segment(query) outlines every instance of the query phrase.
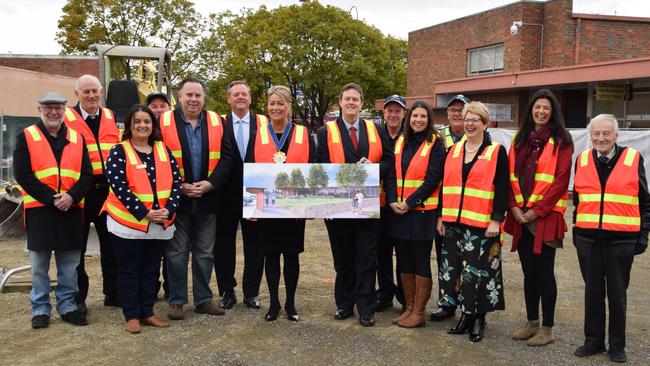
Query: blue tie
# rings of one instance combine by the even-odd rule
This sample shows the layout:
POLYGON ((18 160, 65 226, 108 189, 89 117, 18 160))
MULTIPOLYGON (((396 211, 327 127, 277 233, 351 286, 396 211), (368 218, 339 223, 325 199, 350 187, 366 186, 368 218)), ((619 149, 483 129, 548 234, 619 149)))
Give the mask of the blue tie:
POLYGON ((238 126, 236 139, 237 141, 237 146, 240 153, 240 156, 243 162, 245 159, 245 149, 244 142, 243 129, 243 125, 244 121, 240 120, 236 122, 239 126, 238 126))

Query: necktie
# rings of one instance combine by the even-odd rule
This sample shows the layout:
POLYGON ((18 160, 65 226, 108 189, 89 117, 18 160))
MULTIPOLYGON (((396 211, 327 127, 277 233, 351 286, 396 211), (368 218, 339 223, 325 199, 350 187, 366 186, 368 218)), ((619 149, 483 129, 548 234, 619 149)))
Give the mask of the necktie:
POLYGON ((606 165, 608 163, 609 159, 607 156, 602 156, 598 157, 598 159, 601 163, 606 165))
POLYGON ((244 140, 243 131, 243 121, 240 120, 236 122, 238 125, 236 140, 238 149, 242 160, 243 162, 245 159, 245 152, 244 140))
POLYGON ((356 128, 354 127, 350 127, 349 129, 351 141, 355 151, 358 150, 358 141, 356 133, 356 128))

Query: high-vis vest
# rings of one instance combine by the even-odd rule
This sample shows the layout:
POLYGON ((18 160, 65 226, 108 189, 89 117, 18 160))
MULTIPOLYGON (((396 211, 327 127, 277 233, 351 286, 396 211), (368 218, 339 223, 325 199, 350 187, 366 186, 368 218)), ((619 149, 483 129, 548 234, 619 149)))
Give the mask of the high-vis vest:
MULTIPOLYGON (((445 146, 446 150, 449 150, 455 143, 451 134, 451 126, 446 126, 444 129, 444 138, 445 146)), ((466 136, 464 134, 459 141, 459 142, 463 142, 466 140, 466 136)))
MULTIPOLYGON (((290 143, 286 158, 286 163, 308 163, 309 159, 309 135, 307 129, 303 126, 294 124, 292 127, 291 136, 286 140, 290 143)), ((255 144, 254 156, 255 162, 274 163, 273 155, 278 151, 269 130, 267 118, 257 120, 258 125, 255 144)))
MULTIPOLYGON (((182 150, 177 129, 173 110, 162 113, 160 120, 160 127, 164 143, 169 147, 178 164, 182 181, 185 181, 185 172, 183 162, 182 150)), ((223 124, 220 116, 216 113, 212 111, 206 111, 207 118, 209 159, 208 162, 208 176, 212 173, 220 161, 221 155, 221 145, 223 134, 223 124)))
MULTIPOLYGON (((337 121, 331 121, 326 123, 327 133, 327 140, 330 159, 330 163, 337 163, 341 164, 345 163, 345 156, 341 137, 341 133, 338 127, 337 121)), ((381 160, 383 152, 381 138, 374 122, 370 120, 364 120, 366 127, 368 137, 369 149, 367 159, 374 163, 379 163, 381 160)))
POLYGON ((92 132, 80 114, 73 107, 68 107, 65 113, 64 120, 67 126, 79 132, 85 139, 89 156, 92 166, 94 175, 99 175, 104 174, 105 165, 110 149, 120 141, 120 133, 117 127, 112 110, 105 108, 101 108, 101 115, 99 129, 98 142, 92 132))
MULTIPOLYGON (((126 180, 130 190, 147 209, 151 210, 154 204, 154 193, 147 172, 147 165, 143 164, 134 148, 129 140, 119 143, 123 146, 126 157, 126 180)), ((170 160, 165 144, 161 141, 156 141, 153 147, 155 163, 155 176, 156 196, 159 208, 165 208, 167 202, 171 194, 173 182, 173 178, 170 160)), ((148 232, 150 222, 145 218, 138 220, 130 213, 112 190, 110 189, 106 200, 102 208, 102 212, 107 212, 114 220, 123 225, 139 231, 148 232)), ((162 223, 165 228, 172 224, 173 218, 162 223)))
POLYGON ((442 192, 442 221, 451 223, 458 222, 470 226, 482 228, 487 228, 491 220, 491 214, 493 210, 493 203, 495 188, 493 183, 497 167, 499 143, 494 142, 485 148, 474 164, 468 175, 464 187, 462 179, 464 141, 460 141, 452 147, 447 156, 445 164, 442 192))
MULTIPOLYGON (((533 207, 535 203, 543 199, 546 193, 554 182, 559 150, 554 150, 554 138, 550 137, 543 150, 538 160, 534 180, 533 191, 525 205, 525 207, 529 208, 533 207)), ((509 168, 511 187, 518 207, 524 208, 524 199, 522 194, 518 177, 515 172, 516 147, 513 143, 510 148, 509 157, 509 168)), ((552 210, 564 215, 568 201, 568 190, 555 204, 552 210)))
MULTIPOLYGON (((68 142, 63 150, 59 166, 50 145, 42 131, 36 125, 32 125, 24 129, 24 133, 28 147, 31 163, 32 170, 37 179, 51 188, 58 193, 63 193, 68 191, 76 184, 80 177, 83 157, 83 141, 81 135, 71 128, 67 128, 66 138, 68 142)), ((32 208, 45 206, 44 204, 38 201, 27 193, 24 189, 21 189, 23 196, 24 210, 32 208)), ((76 206, 83 207, 83 200, 76 206)))
MULTIPOLYGON (((397 139, 394 150, 397 194, 397 202, 400 203, 404 201, 418 189, 424 182, 428 167, 431 150, 436 142, 435 137, 432 142, 424 140, 413 157, 403 177, 402 172, 402 155, 404 144, 404 136, 402 135, 397 139)), ((440 187, 437 187, 428 198, 423 201, 424 206, 419 206, 412 209, 416 210, 432 210, 438 207, 440 187)))
POLYGON ((622 153, 611 172, 604 188, 601 185, 591 149, 582 152, 579 156, 574 181, 574 194, 578 194, 579 200, 577 210, 575 226, 584 229, 598 229, 627 232, 640 232, 639 189, 639 177, 638 172, 640 157, 640 153, 634 149, 628 147, 622 153))

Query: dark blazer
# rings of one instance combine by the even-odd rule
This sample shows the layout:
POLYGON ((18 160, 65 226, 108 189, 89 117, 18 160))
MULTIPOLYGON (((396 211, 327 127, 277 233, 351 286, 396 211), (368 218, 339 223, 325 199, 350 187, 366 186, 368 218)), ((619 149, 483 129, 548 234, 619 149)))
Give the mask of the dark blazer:
POLYGON ((243 163, 246 162, 254 162, 254 150, 257 127, 257 115, 251 111, 250 114, 250 129, 249 138, 244 161, 242 160, 238 150, 233 127, 232 113, 230 112, 226 115, 224 127, 224 141, 229 145, 231 160, 231 168, 221 192, 223 197, 223 209, 230 211, 233 214, 241 218, 242 212, 243 178, 243 163))
MULTIPOLYGON (((13 166, 15 178, 24 190, 46 206, 28 209, 25 216, 25 222, 28 228, 27 233, 27 242, 29 250, 47 251, 52 250, 80 250, 84 243, 82 225, 83 210, 75 206, 64 212, 53 206, 53 197, 57 192, 36 178, 31 166, 31 160, 24 132, 21 131, 17 136, 15 149, 13 157, 13 166)), ((71 195, 75 203, 79 202, 86 194, 93 183, 93 173, 92 166, 84 143, 81 173, 79 180, 67 193, 71 195)), ((65 146, 69 143, 65 137, 67 132, 66 124, 62 124, 59 134, 53 141, 48 138, 56 159, 59 163, 65 146)), ((47 138, 49 136, 42 122, 36 124, 47 138)))
MULTIPOLYGON (((178 212, 187 212, 191 211, 194 204, 193 201, 197 202, 199 213, 215 213, 220 204, 221 196, 219 193, 227 180, 231 167, 233 163, 232 148, 226 136, 226 127, 224 124, 224 133, 221 144, 221 159, 212 174, 208 175, 208 128, 201 128, 202 138, 202 151, 200 180, 206 180, 214 186, 214 190, 207 193, 200 198, 190 198, 186 196, 182 196, 178 212)), ((185 128, 185 123, 179 106, 174 112, 174 117, 177 122, 176 126, 183 157, 183 165, 185 173, 185 183, 191 183, 194 181, 190 156, 190 151, 185 128)), ((202 111, 203 117, 203 121, 207 123, 206 111, 202 111)))

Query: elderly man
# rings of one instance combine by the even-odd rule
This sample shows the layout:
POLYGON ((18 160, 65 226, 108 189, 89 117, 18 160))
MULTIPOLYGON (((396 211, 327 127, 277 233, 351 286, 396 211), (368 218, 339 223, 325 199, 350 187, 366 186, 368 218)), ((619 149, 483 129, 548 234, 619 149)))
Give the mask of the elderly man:
POLYGON ((57 285, 55 289, 56 307, 63 320, 75 325, 87 325, 86 316, 78 308, 75 298, 78 292, 77 271, 83 245, 82 206, 82 199, 92 184, 92 168, 83 137, 78 133, 63 124, 66 98, 58 93, 49 92, 40 97, 38 109, 41 117, 40 121, 24 129, 17 137, 13 165, 15 178, 22 188, 24 205, 25 225, 27 232, 27 244, 32 272, 32 289, 30 295, 32 307, 32 327, 36 329, 48 327, 51 314, 49 269, 52 252, 54 252, 57 269, 57 285))
POLYGON ((190 252, 192 256, 192 272, 194 312, 200 314, 223 315, 225 311, 212 301, 213 294, 209 286, 210 279, 214 263, 213 256, 213 249, 216 233, 216 212, 220 205, 218 192, 227 178, 230 168, 230 148, 223 136, 224 130, 222 118, 214 112, 204 110, 206 91, 205 83, 195 78, 185 78, 179 85, 179 108, 163 113, 160 118, 160 124, 163 140, 172 152, 178 163, 182 181, 182 197, 175 221, 176 231, 166 249, 169 283, 169 307, 168 318, 172 320, 180 320, 184 318, 183 306, 188 303, 188 263, 190 252))
POLYGON ((146 98, 146 105, 154 112, 155 116, 159 119, 161 114, 170 110, 170 102, 168 97, 166 93, 160 92, 154 92, 149 94, 146 98))
POLYGON ((585 316, 584 323, 585 343, 574 351, 574 355, 582 357, 605 352, 605 297, 609 305, 609 359, 616 362, 624 362, 628 359, 625 353, 626 296, 634 255, 643 253, 647 246, 650 223, 650 200, 642 155, 634 149, 617 145, 618 133, 618 123, 614 116, 601 114, 591 119, 588 128, 593 148, 580 153, 576 159, 573 198, 575 208, 573 237, 585 286, 585 316))
MULTIPOLYGON (((393 270, 393 258, 394 244, 387 232, 388 215, 392 215, 392 210, 384 206, 384 199, 382 199, 381 222, 382 220, 382 232, 378 243, 377 254, 377 275, 378 289, 376 290, 375 311, 380 312, 392 307, 393 305, 393 297, 395 296, 400 303, 404 303, 401 287, 401 281, 399 275, 397 277, 397 286, 394 281, 393 270)), ((389 139, 391 149, 393 149, 395 142, 403 130, 403 120, 406 113, 406 103, 403 97, 396 94, 386 98, 383 103, 384 127, 389 139)))
POLYGON ((120 306, 117 285, 117 266, 113 247, 106 226, 106 213, 100 214, 101 208, 108 194, 108 185, 105 175, 105 162, 111 147, 119 141, 119 132, 112 111, 100 106, 102 88, 98 79, 91 75, 83 75, 76 81, 75 92, 78 102, 74 107, 68 107, 65 113, 65 124, 80 133, 85 138, 93 172, 93 184, 85 199, 83 227, 84 238, 81 250, 81 259, 77 269, 79 285, 79 292, 77 296, 77 301, 81 310, 85 313, 87 309, 85 302, 88 294, 89 284, 89 279, 85 269, 84 257, 86 249, 90 223, 93 222, 99 239, 103 285, 104 306, 120 306))

